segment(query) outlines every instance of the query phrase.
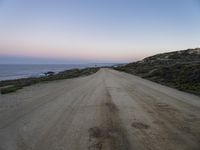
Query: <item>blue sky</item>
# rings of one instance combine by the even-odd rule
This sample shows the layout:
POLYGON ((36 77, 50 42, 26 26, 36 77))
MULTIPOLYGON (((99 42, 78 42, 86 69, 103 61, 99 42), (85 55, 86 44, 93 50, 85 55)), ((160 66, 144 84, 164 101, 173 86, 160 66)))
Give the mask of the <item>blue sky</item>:
POLYGON ((57 63, 61 62, 64 63, 99 62, 128 62, 138 60, 153 54, 183 49, 200 47, 200 0, 53 0, 0 0, 0 63, 44 63, 46 62, 57 63))

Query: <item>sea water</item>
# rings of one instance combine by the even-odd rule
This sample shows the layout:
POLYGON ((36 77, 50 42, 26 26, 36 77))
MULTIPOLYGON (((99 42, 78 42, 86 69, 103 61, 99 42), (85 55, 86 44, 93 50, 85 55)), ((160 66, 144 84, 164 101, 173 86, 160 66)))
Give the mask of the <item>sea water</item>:
POLYGON ((47 71, 52 71, 56 73, 62 71, 71 69, 75 68, 79 68, 79 69, 87 67, 104 66, 101 64, 96 65, 94 64, 0 64, 0 80, 6 80, 23 78, 30 77, 36 77, 44 75, 44 73, 49 72, 47 71))

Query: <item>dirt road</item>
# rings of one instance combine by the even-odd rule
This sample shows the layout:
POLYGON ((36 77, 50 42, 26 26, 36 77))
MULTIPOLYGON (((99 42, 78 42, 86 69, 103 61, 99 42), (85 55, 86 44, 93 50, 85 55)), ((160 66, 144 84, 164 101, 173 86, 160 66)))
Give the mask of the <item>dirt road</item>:
POLYGON ((102 69, 96 73, 90 76, 47 83, 27 87, 15 93, 4 95, 0 95, 0 150, 200 150, 200 97, 178 91, 128 74, 108 69, 102 69))

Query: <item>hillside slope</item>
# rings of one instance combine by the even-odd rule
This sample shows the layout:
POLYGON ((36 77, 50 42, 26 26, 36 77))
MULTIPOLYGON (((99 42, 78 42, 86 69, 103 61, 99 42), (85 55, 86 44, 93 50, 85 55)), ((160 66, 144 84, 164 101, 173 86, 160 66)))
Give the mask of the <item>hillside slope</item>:
POLYGON ((116 70, 122 71, 140 76, 147 79, 172 87, 176 88, 180 90, 200 95, 200 48, 195 48, 197 49, 190 49, 172 52, 159 54, 143 59, 143 60, 121 66, 115 67, 116 70))

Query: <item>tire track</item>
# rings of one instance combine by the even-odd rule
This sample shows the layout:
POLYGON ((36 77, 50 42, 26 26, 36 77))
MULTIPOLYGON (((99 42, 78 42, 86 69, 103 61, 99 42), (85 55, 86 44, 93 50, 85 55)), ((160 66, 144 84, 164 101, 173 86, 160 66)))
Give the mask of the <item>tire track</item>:
POLYGON ((105 85, 105 79, 104 81, 103 94, 105 95, 103 100, 102 101, 100 108, 101 121, 100 126, 91 127, 88 131, 89 133, 89 139, 90 143, 88 147, 88 150, 104 150, 108 149, 109 150, 130 150, 131 148, 127 135, 126 130, 123 128, 120 117, 119 116, 120 111, 119 109, 112 100, 112 97, 110 93, 108 88, 105 85))

